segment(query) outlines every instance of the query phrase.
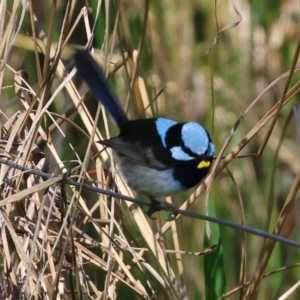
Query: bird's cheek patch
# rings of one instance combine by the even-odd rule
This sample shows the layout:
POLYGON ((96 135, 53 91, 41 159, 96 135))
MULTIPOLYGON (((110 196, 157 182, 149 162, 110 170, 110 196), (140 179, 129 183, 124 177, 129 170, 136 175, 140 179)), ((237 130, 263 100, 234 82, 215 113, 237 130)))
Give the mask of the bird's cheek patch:
POLYGON ((197 167, 199 169, 210 167, 211 164, 210 161, 204 161, 204 160, 200 162, 197 167))
POLYGON ((185 152, 183 150, 180 146, 174 146, 176 147, 172 147, 170 150, 172 154, 172 156, 175 160, 182 161, 189 161, 195 159, 189 155, 185 152))

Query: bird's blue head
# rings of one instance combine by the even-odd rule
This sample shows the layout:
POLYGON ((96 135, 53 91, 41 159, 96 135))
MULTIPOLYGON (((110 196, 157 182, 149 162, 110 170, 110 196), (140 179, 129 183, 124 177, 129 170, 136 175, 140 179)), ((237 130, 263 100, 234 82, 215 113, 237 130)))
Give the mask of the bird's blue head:
POLYGON ((205 128, 196 122, 178 123, 174 121, 167 119, 161 118, 156 119, 156 127, 159 134, 161 138, 163 145, 171 151, 172 156, 175 160, 182 161, 189 161, 194 159, 200 157, 211 159, 215 152, 215 147, 211 140, 209 135, 205 128))
POLYGON ((181 137, 185 147, 187 147, 190 151, 196 155, 201 156, 201 155, 209 157, 213 156, 215 152, 215 147, 213 143, 212 143, 209 135, 205 128, 199 124, 194 122, 188 122, 183 125, 181 131, 181 137))

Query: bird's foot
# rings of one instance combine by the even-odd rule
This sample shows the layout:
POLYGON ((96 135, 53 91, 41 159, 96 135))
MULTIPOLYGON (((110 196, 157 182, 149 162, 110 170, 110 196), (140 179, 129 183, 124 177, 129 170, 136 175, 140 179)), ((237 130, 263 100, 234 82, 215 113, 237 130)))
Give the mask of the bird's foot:
POLYGON ((153 199, 151 199, 151 204, 148 209, 145 213, 146 214, 147 214, 149 218, 154 220, 157 219, 151 216, 156 212, 161 211, 160 205, 161 203, 160 201, 153 199))
MULTIPOLYGON (((148 209, 145 213, 147 214, 149 218, 154 220, 157 219, 151 216, 156 212, 161 211, 161 202, 155 199, 151 199, 151 204, 148 209)), ((163 204, 170 205, 169 215, 168 216, 167 221, 171 221, 175 220, 178 214, 172 210, 172 205, 165 203, 163 204)))

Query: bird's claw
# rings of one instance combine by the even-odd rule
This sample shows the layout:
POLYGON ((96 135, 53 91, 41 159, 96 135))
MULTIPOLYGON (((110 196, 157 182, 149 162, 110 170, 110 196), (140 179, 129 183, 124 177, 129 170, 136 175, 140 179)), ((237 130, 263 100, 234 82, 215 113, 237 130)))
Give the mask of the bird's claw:
POLYGON ((160 204, 162 204, 158 201, 154 199, 151 199, 151 204, 148 209, 145 213, 147 214, 149 218, 154 220, 157 218, 153 218, 152 215, 156 212, 161 211, 160 204))
MULTIPOLYGON (((161 211, 161 207, 160 206, 161 202, 157 200, 153 199, 151 199, 151 204, 148 209, 145 213, 147 214, 150 219, 154 220, 157 219, 151 216, 156 212, 161 211)), ((179 213, 174 212, 170 206, 169 215, 166 221, 171 221, 175 220, 178 214, 179 213)))

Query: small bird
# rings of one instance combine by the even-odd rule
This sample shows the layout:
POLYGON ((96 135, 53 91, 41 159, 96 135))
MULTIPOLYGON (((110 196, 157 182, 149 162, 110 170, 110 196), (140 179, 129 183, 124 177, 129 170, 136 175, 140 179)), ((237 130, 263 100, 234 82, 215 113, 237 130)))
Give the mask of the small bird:
POLYGON ((136 191, 149 197, 153 201, 147 212, 150 217, 154 212, 158 211, 159 197, 168 196, 180 191, 186 190, 198 184, 208 174, 215 151, 215 147, 206 128, 195 122, 186 122, 180 123, 163 117, 132 120, 128 119, 124 111, 120 106, 105 77, 103 72, 87 50, 80 50, 75 53, 75 65, 80 75, 86 82, 96 98, 101 102, 119 128, 119 136, 99 141, 100 143, 113 149, 116 153, 119 170, 131 188, 136 191))

